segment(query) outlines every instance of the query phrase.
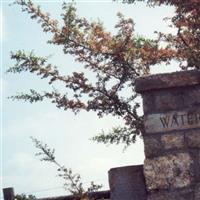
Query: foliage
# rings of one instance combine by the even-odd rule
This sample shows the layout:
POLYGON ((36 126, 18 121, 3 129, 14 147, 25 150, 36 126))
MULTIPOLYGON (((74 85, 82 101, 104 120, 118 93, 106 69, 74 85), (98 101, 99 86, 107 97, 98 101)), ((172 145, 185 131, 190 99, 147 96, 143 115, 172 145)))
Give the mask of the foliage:
MULTIPOLYGON (((175 15, 171 18, 172 26, 176 28, 178 32, 174 35, 161 33, 159 33, 160 38, 158 39, 167 43, 170 49, 176 49, 176 54, 172 58, 176 57, 177 58, 179 57, 180 64, 180 68, 184 70, 193 69, 200 69, 199 65, 200 61, 200 0, 138 0, 138 1, 142 1, 147 2, 150 6, 160 5, 158 6, 164 5, 173 6, 175 9, 175 15)), ((137 0, 127 0, 123 0, 124 3, 135 3, 137 0)))
POLYGON ((15 200, 36 200, 36 197, 32 195, 18 194, 15 196, 15 200))
MULTIPOLYGON (((71 4, 63 3, 62 8, 63 12, 62 15, 63 24, 59 24, 57 20, 51 19, 49 14, 44 13, 39 7, 35 6, 31 0, 16 0, 15 4, 20 5, 23 12, 27 13, 40 24, 43 31, 53 34, 48 43, 62 47, 63 53, 74 57, 76 61, 82 63, 82 67, 93 73, 93 77, 89 76, 85 73, 81 72, 74 72, 70 75, 64 75, 59 72, 59 66, 54 66, 48 62, 48 57, 44 58, 37 56, 33 53, 27 53, 20 51, 11 54, 11 59, 15 60, 16 64, 8 70, 8 72, 19 73, 23 71, 27 71, 48 79, 51 86, 56 82, 62 82, 66 88, 65 94, 55 89, 41 93, 30 89, 30 93, 13 96, 10 98, 33 102, 42 101, 49 98, 59 108, 66 110, 71 109, 75 114, 81 110, 92 111, 96 112, 99 117, 110 114, 124 120, 124 126, 120 127, 116 127, 108 134, 104 133, 93 138, 95 141, 106 143, 124 143, 128 145, 136 141, 136 136, 140 136, 143 131, 143 117, 138 114, 138 109, 140 106, 137 102, 137 95, 135 92, 135 80, 136 78, 150 73, 150 67, 163 63, 168 64, 173 60, 178 61, 182 70, 195 69, 199 70, 200 56, 200 0, 151 0, 143 1, 152 6, 160 6, 164 4, 175 7, 175 12, 174 16, 171 20, 171 25, 177 29, 177 34, 157 33, 157 39, 149 39, 136 35, 134 29, 134 23, 132 19, 127 19, 120 13, 118 13, 119 22, 115 26, 117 33, 113 34, 105 30, 101 22, 89 22, 87 19, 77 16, 75 7, 71 4), (68 94, 73 92, 73 98, 68 94)), ((124 0, 123 3, 132 3, 137 2, 134 0, 124 0)))
MULTIPOLYGON (((74 199, 87 200, 94 200, 90 198, 89 197, 89 193, 98 191, 102 186, 103 185, 98 185, 93 182, 91 182, 91 185, 86 190, 83 188, 83 184, 81 180, 81 176, 79 174, 75 173, 73 173, 71 169, 64 166, 57 162, 55 158, 55 150, 48 147, 48 145, 43 143, 35 138, 32 138, 33 143, 34 141, 35 147, 40 151, 35 155, 41 157, 40 160, 42 161, 46 161, 52 163, 58 167, 57 171, 58 171, 59 174, 57 175, 60 177, 64 180, 64 188, 70 192, 74 197, 74 199)), ((16 199, 19 200, 27 200, 22 198, 20 199, 16 199)), ((31 199, 29 200, 33 200, 35 199, 31 199)))

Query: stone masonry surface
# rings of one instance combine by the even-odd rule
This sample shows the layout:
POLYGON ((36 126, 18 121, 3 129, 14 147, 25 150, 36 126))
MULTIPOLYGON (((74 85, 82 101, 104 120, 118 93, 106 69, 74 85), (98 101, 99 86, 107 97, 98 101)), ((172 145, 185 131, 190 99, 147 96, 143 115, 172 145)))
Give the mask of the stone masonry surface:
POLYGON ((143 170, 143 166, 141 165, 137 165, 139 166, 129 166, 114 168, 110 169, 109 174, 109 182, 110 188, 111 200, 146 200, 147 198, 145 183, 144 178, 143 170))
POLYGON ((186 71, 169 73, 152 75, 150 76, 146 76, 139 78, 136 82, 136 92, 141 93, 145 91, 153 90, 157 89, 161 89, 177 87, 183 87, 196 85, 200 83, 200 71, 192 70, 190 71, 186 71))
POLYGON ((142 94, 143 102, 145 131, 143 134, 144 140, 145 154, 146 158, 144 162, 144 173, 146 185, 148 192, 148 200, 200 200, 200 71, 185 71, 166 74, 161 74, 143 77, 136 80, 136 91, 142 94))
POLYGON ((189 186, 192 182, 193 176, 191 169, 192 164, 193 162, 189 154, 187 153, 180 153, 176 155, 170 155, 159 157, 152 159, 146 159, 144 165, 144 174, 146 178, 147 190, 160 189, 178 188, 183 187, 189 186))
POLYGON ((145 129, 146 133, 150 133, 163 132, 177 130, 182 130, 196 128, 200 128, 200 108, 195 108, 191 109, 191 108, 185 111, 175 111, 163 113, 159 113, 146 115, 144 121, 145 129))

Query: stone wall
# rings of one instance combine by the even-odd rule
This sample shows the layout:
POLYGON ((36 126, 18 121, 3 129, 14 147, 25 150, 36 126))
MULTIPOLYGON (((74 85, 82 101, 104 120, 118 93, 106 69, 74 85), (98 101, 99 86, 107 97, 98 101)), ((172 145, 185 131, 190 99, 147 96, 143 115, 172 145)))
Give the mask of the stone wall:
POLYGON ((144 173, 147 192, 148 190, 148 200, 200 200, 200 71, 188 71, 186 72, 179 72, 168 74, 155 75, 139 78, 136 82, 136 91, 142 94, 143 99, 145 132, 143 135, 144 139, 145 153, 146 158, 144 162, 144 173))

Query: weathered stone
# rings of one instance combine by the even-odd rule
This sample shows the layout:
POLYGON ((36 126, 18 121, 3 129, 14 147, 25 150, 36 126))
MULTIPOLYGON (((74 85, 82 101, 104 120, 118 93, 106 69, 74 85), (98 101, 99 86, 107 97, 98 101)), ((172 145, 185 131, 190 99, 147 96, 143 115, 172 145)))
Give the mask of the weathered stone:
POLYGON ((173 134, 169 134, 161 136, 161 141, 163 145, 164 149, 179 149, 184 147, 184 135, 182 134, 177 134, 171 133, 173 134))
POLYGON ((143 108, 144 114, 148 114, 154 112, 155 108, 154 110, 155 106, 155 95, 152 93, 145 93, 143 96, 143 108))
POLYGON ((199 85, 195 87, 194 87, 187 89, 189 88, 185 88, 185 91, 183 95, 184 100, 185 104, 185 106, 190 105, 190 107, 197 106, 195 105, 200 105, 200 89, 199 85))
POLYGON ((185 103, 185 97, 186 99, 188 98, 184 96, 187 94, 188 94, 188 90, 187 90, 184 88, 175 88, 171 89, 159 90, 154 90, 150 92, 147 92, 143 94, 144 113, 145 115, 147 114, 158 113, 170 111, 177 110, 185 109, 187 107, 185 103))
POLYGON ((193 171, 191 170, 191 166, 193 163, 192 159, 188 153, 179 153, 175 155, 168 155, 151 159, 146 159, 144 163, 144 173, 146 181, 147 189, 148 190, 150 191, 156 189, 157 189, 180 188, 188 186, 191 184, 193 177, 193 171))
POLYGON ((194 130, 194 131, 186 133, 186 139, 188 146, 188 147, 195 148, 200 148, 200 130, 194 130))
POLYGON ((146 159, 144 163, 144 173, 148 194, 148 200, 200 200, 200 186, 196 185, 200 182, 200 108, 200 71, 186 71, 184 72, 178 72, 167 74, 161 74, 143 77, 136 80, 136 91, 142 94, 144 107, 144 124, 145 130, 143 134, 146 159))
POLYGON ((145 182, 143 171, 143 166, 141 165, 137 165, 139 166, 128 166, 124 167, 114 168, 109 171, 109 182, 110 188, 111 200, 145 200, 147 199, 147 195, 146 191, 145 182))
MULTIPOLYGON (((198 164, 200 169, 200 150, 197 156, 198 158, 198 164)), ((199 169, 199 171, 200 171, 200 170, 199 169)))
POLYGON ((169 190, 161 192, 155 192, 151 193, 148 195, 148 199, 146 200, 193 200, 193 189, 189 188, 185 189, 177 190, 169 190))
POLYGON ((195 70, 193 71, 186 71, 170 73, 160 74, 153 75, 149 76, 145 76, 138 79, 137 78, 136 85, 136 91, 140 93, 151 90, 160 89, 171 88, 178 87, 191 86, 195 85, 200 84, 200 71, 195 70))
POLYGON ((174 111, 158 114, 150 114, 145 116, 144 118, 145 132, 148 133, 166 132, 176 130, 182 130, 196 128, 200 128, 200 108, 198 107, 199 108, 194 108, 184 111, 174 111))
POLYGON ((147 114, 158 113, 176 110, 182 110, 188 108, 195 107, 199 105, 200 105, 200 89, 199 85, 195 85, 197 86, 171 88, 160 90, 153 90, 146 92, 142 94, 143 100, 144 114, 146 115, 147 114))
MULTIPOLYGON (((175 109, 179 108, 183 107, 183 103, 181 99, 182 99, 179 92, 176 90, 171 91, 171 90, 169 91, 163 91, 157 92, 156 91, 157 95, 155 95, 155 109, 158 110, 166 111, 173 110, 177 110, 175 109)), ((155 110, 154 111, 155 113, 155 110)))
POLYGON ((163 149, 161 144, 160 137, 144 137, 145 156, 148 158, 153 157, 160 155, 160 154, 163 149))
POLYGON ((200 150, 198 149, 192 149, 191 151, 190 149, 190 154, 193 158, 194 162, 195 179, 196 182, 200 182, 200 150))
POLYGON ((192 168, 193 168, 194 176, 193 182, 196 183, 194 182, 199 182, 200 180, 200 159, 199 161, 200 157, 200 150, 199 150, 195 148, 191 149, 192 148, 188 148, 188 153, 189 151, 190 157, 191 157, 193 161, 192 168))
POLYGON ((200 200, 200 183, 196 184, 195 186, 194 199, 195 200, 200 200))

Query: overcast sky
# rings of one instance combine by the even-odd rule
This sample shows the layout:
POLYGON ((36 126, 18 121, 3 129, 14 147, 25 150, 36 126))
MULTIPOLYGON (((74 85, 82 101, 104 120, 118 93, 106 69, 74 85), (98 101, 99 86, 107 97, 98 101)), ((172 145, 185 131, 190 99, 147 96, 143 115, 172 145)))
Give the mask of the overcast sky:
MULTIPOLYGON (((56 156, 58 161, 77 172, 81 174, 84 184, 87 186, 91 180, 104 185, 103 189, 108 189, 107 173, 110 168, 122 166, 142 164, 144 159, 143 144, 141 140, 130 147, 123 153, 123 146, 119 145, 106 146, 102 144, 96 144, 89 140, 93 136, 97 134, 102 130, 109 130, 113 127, 122 123, 119 119, 111 117, 107 117, 100 119, 93 113, 82 112, 76 116, 71 112, 59 110, 52 104, 47 102, 32 104, 7 100, 7 97, 18 92, 28 91, 31 88, 42 91, 49 87, 45 80, 41 80, 32 74, 24 73, 19 75, 5 74, 6 69, 13 64, 10 59, 10 51, 21 50, 29 51, 34 50, 36 54, 45 56, 53 54, 51 59, 52 63, 58 65, 66 74, 80 68, 80 64, 74 62, 72 57, 64 56, 61 48, 45 44, 50 36, 43 33, 40 27, 35 21, 31 21, 28 15, 21 12, 19 6, 9 6, 10 1, 2 1, 2 20, 0 20, 3 27, 1 38, 3 62, 2 60, 3 73, 1 77, 3 93, 3 121, 2 128, 3 132, 2 136, 3 154, 2 160, 3 174, 3 187, 14 187, 16 193, 31 193, 39 197, 60 195, 67 194, 62 187, 63 182, 57 176, 56 168, 47 163, 40 162, 38 158, 34 156, 36 150, 30 139, 30 135, 46 143, 51 147, 56 149, 56 156)), ((114 26, 117 21, 117 12, 121 11, 124 15, 132 18, 136 24, 135 28, 137 33, 148 37, 153 38, 155 30, 166 32, 172 31, 162 19, 173 14, 173 8, 165 7, 150 8, 141 3, 134 5, 125 5, 118 2, 100 1, 77 1, 77 11, 80 16, 83 16, 90 20, 96 20, 100 19, 104 24, 107 30, 114 32, 114 26)), ((60 19, 61 1, 34 1, 42 6, 40 7, 50 13, 56 18, 60 19)), ((152 69, 152 73, 165 72, 175 70, 174 66, 170 67, 160 66, 152 69)))

